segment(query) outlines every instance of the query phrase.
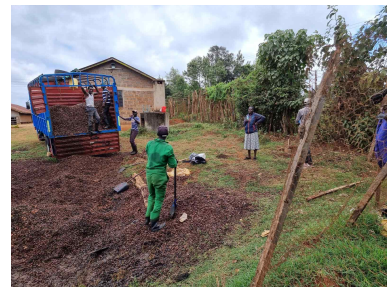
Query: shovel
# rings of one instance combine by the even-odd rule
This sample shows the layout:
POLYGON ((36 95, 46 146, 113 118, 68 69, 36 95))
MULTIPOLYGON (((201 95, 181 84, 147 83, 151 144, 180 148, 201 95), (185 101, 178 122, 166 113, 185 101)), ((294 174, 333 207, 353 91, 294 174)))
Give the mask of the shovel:
POLYGON ((145 170, 145 169, 141 171, 141 172, 129 179, 129 181, 121 183, 114 187, 113 192, 116 193, 120 193, 125 191, 130 188, 129 187, 129 186, 128 182, 131 180, 143 173, 145 170))
POLYGON ((173 219, 175 215, 175 210, 176 212, 177 205, 176 200, 177 202, 176 193, 176 166, 174 169, 174 200, 172 205, 170 209, 170 218, 173 219))

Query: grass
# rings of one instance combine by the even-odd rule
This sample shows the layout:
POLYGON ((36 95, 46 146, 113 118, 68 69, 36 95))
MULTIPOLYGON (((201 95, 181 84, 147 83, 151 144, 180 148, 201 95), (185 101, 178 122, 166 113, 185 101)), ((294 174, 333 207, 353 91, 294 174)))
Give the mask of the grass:
POLYGON ((39 141, 35 130, 32 124, 22 124, 22 125, 11 127, 11 160, 13 161, 18 160, 39 158, 46 159, 50 159, 46 157, 46 149, 45 142, 41 142, 39 141))
MULTIPOLYGON (((366 163, 366 156, 358 153, 327 149, 323 151, 320 144, 312 144, 312 153, 315 166, 303 171, 294 198, 272 261, 272 266, 265 280, 265 286, 386 286, 387 241, 380 233, 380 219, 374 206, 374 201, 370 203, 354 227, 346 227, 345 223, 352 209, 359 201, 369 186, 377 172, 377 166, 373 163, 366 163), (314 193, 361 180, 365 181, 356 187, 340 191, 317 199, 307 203, 305 199, 314 193), (328 229, 321 235, 324 229, 328 229)), ((254 213, 237 224, 225 239, 223 246, 198 255, 198 265, 177 268, 172 267, 172 277, 179 272, 190 272, 189 278, 181 282, 175 282, 171 279, 165 280, 149 281, 142 283, 136 281, 130 286, 249 286, 253 278, 266 237, 261 237, 261 233, 270 227, 283 185, 287 168, 290 160, 282 150, 286 139, 266 134, 260 133, 260 148, 256 160, 243 160, 247 153, 243 150, 244 130, 225 129, 221 125, 193 123, 181 123, 171 127, 167 141, 173 146, 177 159, 187 159, 192 152, 207 154, 207 164, 194 166, 180 163, 179 166, 186 167, 192 171, 187 182, 199 182, 211 188, 229 188, 233 190, 244 189, 256 208, 254 213)), ((23 127, 12 129, 12 160, 31 158, 45 158, 45 145, 39 142, 32 127, 23 127)), ((141 131, 136 140, 139 152, 143 151, 148 141, 156 137, 153 132, 141 131)), ((121 141, 121 151, 130 152, 129 131, 120 133, 121 141)), ((123 172, 126 177, 144 168, 144 163, 130 168, 123 172)), ((387 182, 382 183, 382 193, 386 192, 387 182)), ((124 165, 133 162, 130 156, 124 165)), ((386 202, 386 197, 384 193, 381 198, 386 202)))

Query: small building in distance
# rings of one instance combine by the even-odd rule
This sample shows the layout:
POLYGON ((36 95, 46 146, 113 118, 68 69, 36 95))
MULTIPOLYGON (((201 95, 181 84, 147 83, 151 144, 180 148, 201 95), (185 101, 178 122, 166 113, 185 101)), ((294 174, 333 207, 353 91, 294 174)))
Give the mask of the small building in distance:
MULTIPOLYGON (((112 57, 79 69, 83 72, 111 75, 115 78, 118 92, 119 110, 121 116, 128 117, 132 114, 132 110, 137 110, 143 120, 144 118, 143 113, 160 111, 163 106, 165 106, 165 81, 162 79, 157 79, 113 57, 112 57)), ((130 124, 130 122, 121 120, 121 124, 130 124)))
POLYGON ((11 104, 11 125, 23 124, 28 123, 32 123, 32 118, 30 109, 27 109, 21 106, 15 104, 11 104))

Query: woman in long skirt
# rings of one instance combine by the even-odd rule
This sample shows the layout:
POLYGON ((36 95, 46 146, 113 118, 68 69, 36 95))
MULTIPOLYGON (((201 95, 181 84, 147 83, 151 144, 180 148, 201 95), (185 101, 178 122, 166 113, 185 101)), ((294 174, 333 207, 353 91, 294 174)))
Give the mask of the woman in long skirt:
POLYGON ((260 123, 264 122, 266 118, 263 116, 259 114, 254 112, 253 107, 249 107, 248 109, 248 113, 245 118, 244 122, 245 130, 246 135, 245 133, 244 149, 249 151, 248 152, 248 156, 245 158, 246 160, 251 159, 251 150, 254 150, 254 161, 256 158, 256 154, 258 149, 259 149, 258 126, 260 123))

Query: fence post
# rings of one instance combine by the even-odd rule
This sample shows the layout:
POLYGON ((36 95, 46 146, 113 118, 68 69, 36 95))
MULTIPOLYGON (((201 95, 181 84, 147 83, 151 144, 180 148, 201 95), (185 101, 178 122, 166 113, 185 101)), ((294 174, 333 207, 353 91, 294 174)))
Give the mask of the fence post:
POLYGON ((382 182, 385 178, 387 174, 387 164, 385 164, 385 165, 378 174, 371 185, 366 193, 358 204, 356 208, 352 213, 348 221, 348 225, 353 225, 357 220, 373 196, 376 191, 380 186, 382 182))
POLYGON ((311 111, 305 123, 306 128, 304 136, 300 142, 285 181, 283 192, 280 198, 265 245, 251 286, 262 286, 267 272, 269 269, 272 257, 282 230, 283 226, 285 220, 297 186, 305 159, 319 121, 324 104, 324 96, 333 79, 335 70, 339 61, 340 51, 341 51, 340 47, 337 47, 330 59, 326 72, 323 77, 319 87, 314 97, 311 111))

